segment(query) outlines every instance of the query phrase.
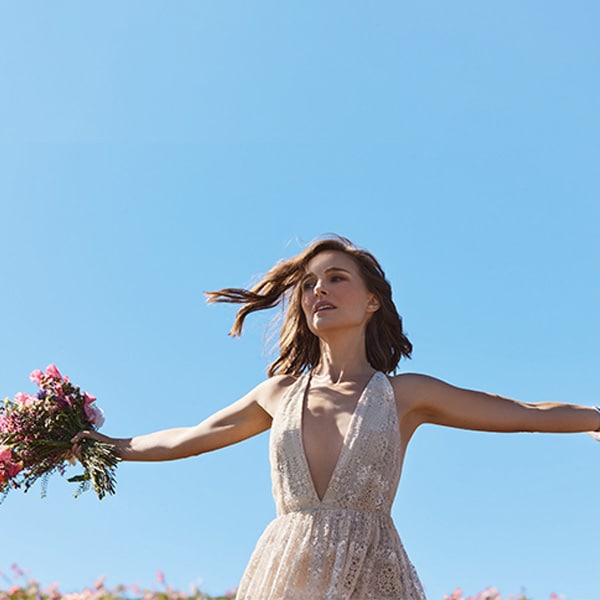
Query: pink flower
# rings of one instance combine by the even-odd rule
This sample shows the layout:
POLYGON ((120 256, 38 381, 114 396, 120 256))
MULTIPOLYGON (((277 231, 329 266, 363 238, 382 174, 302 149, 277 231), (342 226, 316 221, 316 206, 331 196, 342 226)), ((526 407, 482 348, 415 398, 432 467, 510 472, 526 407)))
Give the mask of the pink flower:
POLYGON ((35 402, 37 398, 34 396, 20 392, 19 392, 15 394, 14 398, 15 402, 16 402, 24 406, 28 406, 35 402))
POLYGON ((62 595, 59 588, 59 584, 57 583, 53 583, 47 587, 45 591, 45 593, 47 596, 49 600, 59 600, 62 596, 62 595))
POLYGON ((15 477, 20 472, 23 470, 23 462, 13 462, 13 455, 11 449, 6 447, 0 447, 0 472, 1 482, 3 483, 15 477))
POLYGON ((13 463, 11 462, 7 464, 7 469, 9 478, 13 478, 14 477, 20 472, 23 470, 23 463, 19 462, 20 463, 13 463))
POLYGON ((83 394, 85 398, 85 404, 88 405, 96 401, 96 397, 95 397, 91 395, 86 392, 83 392, 83 394))
POLYGON ((31 381, 35 383, 36 385, 40 386, 43 376, 44 375, 42 371, 38 369, 35 370, 31 372, 29 377, 31 381))
POLYGON ((103 425, 105 420, 103 411, 98 407, 87 404, 85 404, 84 409, 86 416, 93 425, 100 427, 103 425))
POLYGON ((500 593, 497 589, 492 587, 488 587, 477 595, 477 600, 502 600, 500 593))
POLYGON ((157 570, 156 574, 156 578, 159 584, 165 584, 165 576, 162 570, 157 570))
POLYGON ((19 392, 15 394, 14 398, 15 402, 17 402, 26 405, 28 400, 28 395, 22 392, 19 392))
POLYGON ((58 368, 53 364, 51 364, 46 367, 45 374, 47 376, 54 378, 62 379, 63 378, 58 368))

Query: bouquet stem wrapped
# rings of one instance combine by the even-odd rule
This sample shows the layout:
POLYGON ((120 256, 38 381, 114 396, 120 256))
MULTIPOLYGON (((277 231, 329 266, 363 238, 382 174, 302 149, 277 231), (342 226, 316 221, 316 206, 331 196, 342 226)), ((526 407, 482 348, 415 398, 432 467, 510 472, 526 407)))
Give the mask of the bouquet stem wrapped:
POLYGON ((80 484, 75 496, 93 486, 99 498, 115 493, 115 472, 119 458, 113 446, 93 439, 83 439, 77 457, 73 452, 72 438, 82 430, 97 430, 104 422, 103 411, 95 405, 96 399, 69 381, 68 377, 62 375, 55 365, 49 365, 44 372, 35 369, 29 378, 38 385, 39 391, 35 396, 20 392, 15 395, 14 400, 6 399, 0 402, 0 502, 12 488, 22 488, 26 492, 38 479, 42 478, 42 497, 46 492, 48 478, 54 471, 64 475, 67 465, 74 465, 76 457, 81 463, 85 472, 68 480, 80 484))

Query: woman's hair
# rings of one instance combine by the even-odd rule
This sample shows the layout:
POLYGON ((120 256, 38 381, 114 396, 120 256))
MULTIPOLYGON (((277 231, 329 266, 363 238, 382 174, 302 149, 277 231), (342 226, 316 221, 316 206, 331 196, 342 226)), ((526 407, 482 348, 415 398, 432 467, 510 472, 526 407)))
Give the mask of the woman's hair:
POLYGON ((370 253, 353 245, 349 240, 340 236, 331 236, 314 241, 303 251, 291 258, 282 260, 275 264, 251 290, 240 288, 228 288, 206 293, 209 302, 219 302, 243 304, 237 313, 230 335, 240 336, 246 316, 255 311, 272 308, 281 303, 284 309, 284 316, 279 339, 279 357, 268 367, 268 375, 284 374, 296 376, 317 365, 320 359, 320 339, 310 331, 301 307, 301 281, 304 276, 308 262, 322 251, 340 251, 351 257, 357 265, 367 288, 380 301, 380 308, 372 314, 366 329, 366 350, 367 358, 372 367, 386 373, 394 372, 402 356, 409 358, 412 351, 412 345, 403 332, 402 321, 392 300, 391 287, 377 259, 370 253))

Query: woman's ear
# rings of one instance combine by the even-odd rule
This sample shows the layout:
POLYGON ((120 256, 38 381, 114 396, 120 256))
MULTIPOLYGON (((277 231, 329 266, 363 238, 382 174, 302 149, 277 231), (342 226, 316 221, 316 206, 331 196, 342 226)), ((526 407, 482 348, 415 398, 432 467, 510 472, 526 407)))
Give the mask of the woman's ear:
POLYGON ((373 294, 371 294, 368 302, 367 307, 368 312, 372 312, 373 313, 379 310, 379 309, 381 305, 379 299, 373 294))

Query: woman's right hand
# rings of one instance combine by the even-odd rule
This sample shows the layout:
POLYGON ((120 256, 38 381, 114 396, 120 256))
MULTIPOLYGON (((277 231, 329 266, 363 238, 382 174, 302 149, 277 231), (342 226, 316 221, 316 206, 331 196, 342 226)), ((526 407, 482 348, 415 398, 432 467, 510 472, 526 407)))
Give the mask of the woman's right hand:
POLYGON ((81 461, 81 444, 86 440, 94 440, 108 444, 117 447, 117 440, 93 430, 84 430, 79 432, 71 439, 72 447, 72 453, 77 459, 81 461))

